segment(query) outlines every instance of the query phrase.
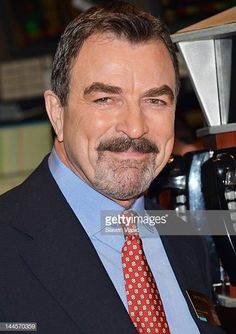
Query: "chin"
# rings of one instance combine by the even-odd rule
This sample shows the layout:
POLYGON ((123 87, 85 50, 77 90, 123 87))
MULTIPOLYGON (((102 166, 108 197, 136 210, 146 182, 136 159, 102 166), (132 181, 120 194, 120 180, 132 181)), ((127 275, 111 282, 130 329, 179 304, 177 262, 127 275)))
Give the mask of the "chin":
POLYGON ((118 200, 130 200, 139 197, 146 190, 147 190, 153 179, 142 178, 134 179, 130 179, 127 175, 119 182, 113 182, 115 181, 108 183, 109 182, 104 182, 101 184, 97 185, 97 189, 107 196, 108 197, 114 198, 118 200))

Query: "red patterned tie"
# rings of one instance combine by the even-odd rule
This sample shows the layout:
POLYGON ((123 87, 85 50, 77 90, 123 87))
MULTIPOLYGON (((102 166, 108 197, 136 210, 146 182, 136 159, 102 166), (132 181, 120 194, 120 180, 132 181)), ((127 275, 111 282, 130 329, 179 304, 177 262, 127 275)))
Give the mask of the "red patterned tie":
POLYGON ((122 249, 122 263, 125 282, 127 300, 128 304, 129 314, 139 334, 140 333, 149 333, 170 334, 170 332, 164 310, 160 295, 158 291, 156 283, 150 268, 147 262, 142 245, 142 242, 137 232, 133 232, 135 228, 131 227, 131 224, 129 224, 130 233, 125 230, 126 237, 124 245, 122 249))

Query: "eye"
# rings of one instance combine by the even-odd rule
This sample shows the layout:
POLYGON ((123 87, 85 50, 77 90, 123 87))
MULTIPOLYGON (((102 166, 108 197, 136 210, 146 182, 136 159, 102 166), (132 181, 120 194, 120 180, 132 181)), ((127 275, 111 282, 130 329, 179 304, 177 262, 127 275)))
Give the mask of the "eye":
POLYGON ((158 105, 162 106, 167 105, 167 102, 164 100, 163 100, 156 98, 150 98, 146 100, 145 99, 146 103, 155 104, 153 105, 158 105))
POLYGON ((108 97, 104 97, 94 100, 94 103, 101 104, 111 103, 112 101, 112 99, 108 97))

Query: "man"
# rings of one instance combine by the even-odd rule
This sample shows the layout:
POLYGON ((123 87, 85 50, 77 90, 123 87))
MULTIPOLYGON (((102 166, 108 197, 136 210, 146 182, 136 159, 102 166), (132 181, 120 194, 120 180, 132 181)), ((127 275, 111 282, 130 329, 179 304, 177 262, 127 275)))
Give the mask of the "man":
MULTIPOLYGON (((160 237, 156 231, 153 238, 142 238, 143 247, 139 254, 144 251, 147 259, 146 270, 153 287, 157 284, 162 302, 158 300, 163 318, 156 320, 134 318, 135 309, 131 312, 127 289, 122 268, 122 257, 125 239, 123 235, 102 235, 101 214, 104 210, 124 211, 130 209, 137 211, 144 210, 144 192, 168 161, 173 145, 174 114, 179 82, 178 68, 174 51, 169 35, 160 21, 128 4, 118 2, 109 6, 92 8, 69 24, 61 39, 55 57, 52 73, 52 90, 45 91, 45 102, 49 118, 56 134, 54 149, 33 174, 22 185, 2 196, 0 201, 1 219, 0 261, 1 265, 0 284, 0 321, 5 322, 37 322, 38 333, 86 333, 90 334, 105 333, 113 334, 128 333, 221 333, 220 328, 198 317, 185 290, 190 289, 205 294, 209 293, 207 283, 205 251, 200 241, 193 239, 160 237), (166 328, 161 326, 164 318, 166 328)), ((160 298, 155 286, 151 292, 160 298)), ((149 299, 143 307, 145 311, 149 299)))

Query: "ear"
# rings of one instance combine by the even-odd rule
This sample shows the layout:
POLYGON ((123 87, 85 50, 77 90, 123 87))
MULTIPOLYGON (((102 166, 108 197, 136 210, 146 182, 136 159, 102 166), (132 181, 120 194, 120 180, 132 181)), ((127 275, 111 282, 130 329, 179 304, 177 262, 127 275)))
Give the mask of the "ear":
POLYGON ((58 141, 61 142, 63 141, 63 127, 64 113, 64 109, 61 105, 60 101, 58 97, 54 92, 50 90, 46 90, 44 94, 45 103, 47 114, 57 136, 58 141))

